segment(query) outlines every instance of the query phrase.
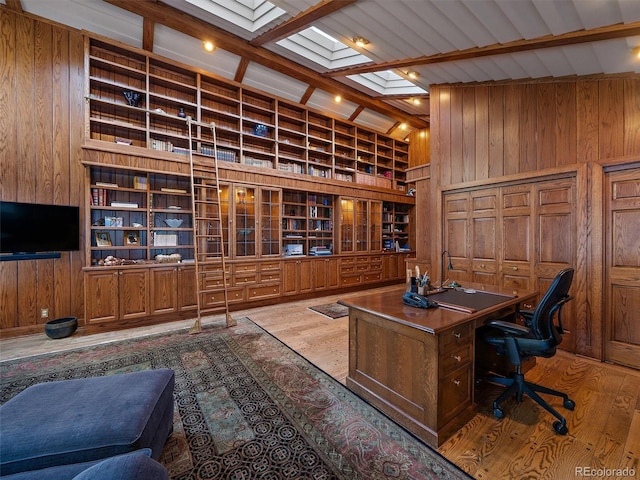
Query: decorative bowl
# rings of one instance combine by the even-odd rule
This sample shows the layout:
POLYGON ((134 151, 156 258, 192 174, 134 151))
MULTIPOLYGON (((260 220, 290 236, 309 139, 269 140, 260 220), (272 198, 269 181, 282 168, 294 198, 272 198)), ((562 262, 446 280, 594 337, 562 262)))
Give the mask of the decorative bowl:
POLYGON ((173 218, 168 218, 163 221, 168 225, 168 226, 174 228, 178 228, 182 225, 183 221, 183 219, 173 218))
POLYGON ((54 339, 59 339, 67 337, 72 335, 76 331, 78 324, 76 317, 64 317, 49 321, 45 325, 45 332, 48 337, 54 339))

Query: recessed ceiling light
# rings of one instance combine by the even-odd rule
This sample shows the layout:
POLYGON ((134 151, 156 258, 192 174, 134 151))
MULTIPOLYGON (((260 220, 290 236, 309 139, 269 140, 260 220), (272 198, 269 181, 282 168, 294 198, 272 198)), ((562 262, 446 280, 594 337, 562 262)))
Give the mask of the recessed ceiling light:
POLYGON ((364 47, 370 43, 366 38, 357 36, 359 37, 354 37, 353 40, 356 45, 357 46, 361 48, 364 47))
POLYGON ((210 41, 204 41, 203 44, 203 49, 207 52, 213 52, 215 48, 215 45, 210 41))
POLYGON ((336 95, 334 98, 334 100, 336 103, 340 103, 342 99, 340 95, 336 95))
POLYGON ((633 48, 632 51, 633 55, 640 59, 640 46, 633 48))
POLYGON ((409 78, 413 79, 417 79, 420 75, 418 72, 414 71, 409 71, 405 73, 409 78))

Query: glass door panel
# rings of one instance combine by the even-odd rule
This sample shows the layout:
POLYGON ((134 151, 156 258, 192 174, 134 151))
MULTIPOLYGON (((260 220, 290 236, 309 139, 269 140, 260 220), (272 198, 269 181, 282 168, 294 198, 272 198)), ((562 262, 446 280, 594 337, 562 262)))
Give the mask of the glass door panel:
POLYGON ((280 228, 280 214, 281 208, 280 195, 280 191, 263 189, 261 192, 261 251, 262 255, 280 255, 280 240, 279 236, 280 228))
POLYGON ((368 202, 365 200, 357 200, 356 203, 355 221, 356 235, 356 252, 367 252, 369 248, 368 243, 369 238, 368 225, 368 202))
POLYGON ((382 203, 377 201, 371 201, 370 206, 369 223, 370 227, 369 248, 371 252, 378 252, 382 250, 382 203))
POLYGON ((256 256, 256 234, 255 230, 256 224, 256 207, 255 188, 240 186, 236 186, 234 200, 234 224, 235 244, 235 253, 236 257, 256 256))
POLYGON ((340 253, 352 253, 355 251, 354 244, 354 200, 342 198, 340 208, 340 253))

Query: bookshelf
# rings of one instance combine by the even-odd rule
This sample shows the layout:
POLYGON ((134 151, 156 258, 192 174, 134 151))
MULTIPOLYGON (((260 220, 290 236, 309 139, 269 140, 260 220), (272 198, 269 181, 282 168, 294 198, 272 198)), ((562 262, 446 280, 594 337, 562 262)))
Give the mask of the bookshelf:
POLYGON ((334 232, 333 228, 334 216, 334 199, 332 195, 328 195, 290 190, 284 190, 282 206, 282 227, 283 251, 284 255, 301 252, 302 255, 309 255, 313 247, 325 247, 329 250, 334 251, 334 232), (299 245, 298 249, 294 248, 299 245))

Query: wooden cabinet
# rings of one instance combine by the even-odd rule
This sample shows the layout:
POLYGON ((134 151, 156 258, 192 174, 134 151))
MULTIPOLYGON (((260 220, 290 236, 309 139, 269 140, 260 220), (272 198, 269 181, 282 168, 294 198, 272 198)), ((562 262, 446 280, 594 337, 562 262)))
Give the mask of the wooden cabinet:
MULTIPOLYGON (((568 267, 575 267, 577 246, 576 227, 576 177, 560 177, 532 182, 488 187, 446 193, 443 198, 444 214, 444 247, 452 256, 453 270, 445 270, 445 277, 463 283, 472 282, 503 287, 511 291, 538 291, 542 294, 546 291, 558 271, 568 267)), ((571 351, 575 346, 573 306, 569 303, 563 312, 565 331, 562 347, 571 351)))
POLYGON ((196 308, 196 286, 195 267, 191 266, 174 265, 165 267, 155 267, 149 269, 151 278, 150 282, 151 302, 151 315, 178 313, 186 311, 191 311, 196 308))
POLYGON ((85 319, 88 324, 97 323, 123 321, 142 318, 148 316, 150 311, 149 292, 149 273, 147 268, 123 268, 121 269, 96 269, 85 274, 85 319))
POLYGON ((391 202, 383 202, 382 221, 382 235, 383 249, 387 251, 396 251, 396 241, 399 248, 409 248, 409 237, 410 211, 413 205, 391 202))
POLYGON ((339 241, 340 249, 339 253, 355 253, 378 252, 382 251, 382 202, 378 201, 359 199, 355 198, 341 197, 339 201, 340 203, 339 214, 339 241))
POLYGON ((341 182, 355 182, 384 189, 406 190, 406 169, 408 165, 408 143, 333 117, 196 69, 187 67, 142 50, 116 45, 99 39, 89 39, 87 53, 88 72, 85 116, 87 142, 103 142, 127 152, 140 148, 156 150, 160 156, 178 155, 183 157, 190 152, 197 156, 212 157, 214 153, 214 138, 210 128, 197 127, 190 139, 186 120, 187 116, 203 123, 216 125, 216 143, 218 160, 242 164, 250 168, 264 168, 341 182))
POLYGON ((320 291, 336 288, 340 286, 340 274, 339 267, 340 263, 338 258, 322 257, 313 260, 313 276, 312 274, 313 291, 320 291))
POLYGON ((302 259, 301 258, 283 260, 283 286, 282 291, 283 295, 289 295, 312 292, 313 284, 313 260, 306 258, 302 259))

